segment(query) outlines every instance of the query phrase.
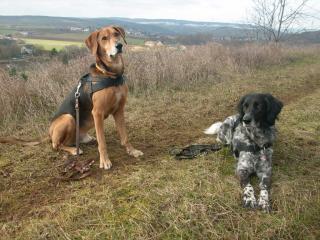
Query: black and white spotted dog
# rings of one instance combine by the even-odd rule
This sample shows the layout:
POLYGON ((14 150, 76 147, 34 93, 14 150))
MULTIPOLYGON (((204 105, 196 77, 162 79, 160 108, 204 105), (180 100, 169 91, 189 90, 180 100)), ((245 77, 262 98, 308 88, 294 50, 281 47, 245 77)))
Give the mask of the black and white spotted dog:
POLYGON ((233 153, 237 161, 236 173, 240 180, 241 187, 243 188, 243 203, 245 207, 252 208, 258 207, 267 212, 270 211, 269 193, 271 182, 272 160, 272 155, 273 151, 272 146, 276 136, 275 121, 283 106, 282 102, 277 99, 270 94, 263 94, 255 93, 246 95, 241 99, 238 105, 238 114, 229 117, 223 122, 219 122, 215 123, 205 130, 205 134, 217 134, 217 140, 226 145, 230 145, 233 153), (260 195, 258 201, 256 201, 253 188, 250 182, 250 176, 255 173, 259 179, 260 195))

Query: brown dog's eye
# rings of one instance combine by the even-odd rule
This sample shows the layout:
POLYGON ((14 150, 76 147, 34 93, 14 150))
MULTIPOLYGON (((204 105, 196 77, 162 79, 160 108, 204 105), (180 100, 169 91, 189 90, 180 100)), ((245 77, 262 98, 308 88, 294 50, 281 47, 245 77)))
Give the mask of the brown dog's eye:
POLYGON ((113 35, 115 37, 119 37, 121 35, 117 32, 114 32, 113 35))
POLYGON ((102 39, 103 40, 108 40, 108 37, 107 36, 103 36, 102 39))

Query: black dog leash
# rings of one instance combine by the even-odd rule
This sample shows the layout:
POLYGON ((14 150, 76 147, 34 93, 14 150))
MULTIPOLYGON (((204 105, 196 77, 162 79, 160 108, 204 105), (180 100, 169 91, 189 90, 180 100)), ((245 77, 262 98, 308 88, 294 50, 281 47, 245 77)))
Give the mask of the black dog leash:
POLYGON ((169 154, 175 157, 175 159, 179 160, 186 159, 192 159, 198 156, 202 155, 206 155, 212 152, 214 152, 219 151, 222 147, 218 144, 193 144, 183 148, 174 148, 169 151, 169 154))

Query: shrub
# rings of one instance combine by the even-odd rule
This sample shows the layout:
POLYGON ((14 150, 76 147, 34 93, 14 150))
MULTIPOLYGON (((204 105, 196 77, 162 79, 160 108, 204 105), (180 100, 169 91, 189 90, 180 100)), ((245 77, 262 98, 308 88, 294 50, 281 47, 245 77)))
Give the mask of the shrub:
POLYGON ((0 59, 8 59, 16 57, 19 57, 21 54, 20 48, 17 44, 16 41, 7 39, 0 39, 0 59))

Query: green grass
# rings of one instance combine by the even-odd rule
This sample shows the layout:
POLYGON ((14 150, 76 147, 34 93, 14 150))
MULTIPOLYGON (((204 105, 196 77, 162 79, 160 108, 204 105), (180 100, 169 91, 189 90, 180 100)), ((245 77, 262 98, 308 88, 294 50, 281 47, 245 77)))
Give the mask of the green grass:
POLYGON ((144 45, 145 40, 137 38, 133 38, 129 37, 126 39, 129 45, 144 45))
POLYGON ((45 50, 51 50, 54 48, 59 51, 63 49, 64 47, 74 45, 80 47, 84 46, 84 43, 79 42, 75 41, 71 41, 55 40, 38 39, 22 38, 22 40, 29 44, 42 46, 45 50))
MULTIPOLYGON (((0 145, 0 187, 1 191, 0 204, 0 220, 1 238, 6 239, 263 239, 320 239, 320 154, 319 150, 320 122, 320 58, 311 59, 304 58, 295 63, 256 71, 251 74, 235 74, 225 81, 213 85, 199 86, 181 91, 159 91, 151 96, 137 97, 130 96, 126 113, 131 143, 146 154, 140 159, 134 159, 126 155, 125 150, 121 147, 112 120, 106 122, 106 136, 109 155, 114 167, 108 171, 100 170, 96 161, 92 176, 82 181, 74 182, 66 182, 59 180, 59 166, 63 161, 63 153, 52 151, 48 143, 35 147, 23 148, 18 146, 0 145), (270 92, 284 101, 285 105, 277 125, 280 134, 275 145, 273 175, 272 202, 273 210, 271 214, 265 214, 259 211, 249 211, 241 207, 241 191, 238 181, 234 175, 234 160, 227 148, 217 153, 191 160, 177 161, 168 156, 168 149, 172 146, 182 146, 190 143, 201 142, 211 143, 214 139, 203 136, 202 130, 214 122, 234 113, 234 108, 240 96, 250 91, 270 92)), ((82 147, 85 153, 80 159, 94 158, 98 160, 97 145, 87 145, 82 147)), ((25 123, 22 128, 32 128, 32 123, 25 123)))

